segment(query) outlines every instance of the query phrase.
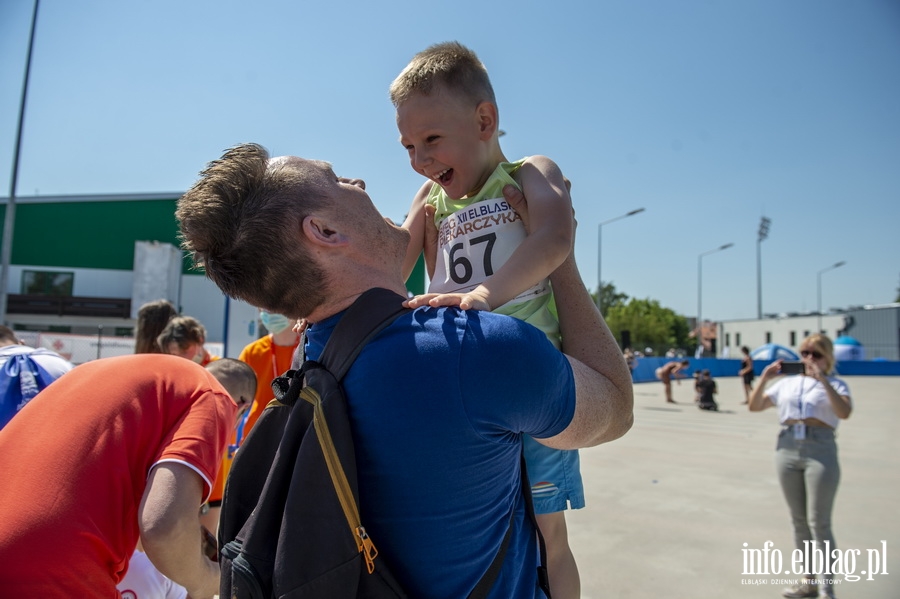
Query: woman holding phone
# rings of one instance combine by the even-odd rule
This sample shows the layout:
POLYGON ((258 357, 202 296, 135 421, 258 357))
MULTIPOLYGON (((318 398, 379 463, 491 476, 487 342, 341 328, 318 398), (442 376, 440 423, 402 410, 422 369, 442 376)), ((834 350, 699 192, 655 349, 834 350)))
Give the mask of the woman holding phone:
MULTIPOLYGON (((802 359, 803 373, 782 378, 767 387, 767 383, 782 373, 782 360, 775 361, 762 371, 759 383, 752 393, 749 402, 750 411, 761 411, 770 407, 778 407, 781 426, 777 444, 776 462, 779 479, 793 522, 795 546, 803 551, 806 543, 814 543, 819 550, 825 551, 824 541, 828 541, 829 553, 837 547, 831 529, 831 515, 840 477, 840 470, 835 439, 835 430, 840 420, 848 418, 852 410, 852 401, 847 383, 832 375, 835 362, 832 341, 824 335, 814 334, 801 341, 800 351, 802 359)), ((784 589, 783 596, 788 598, 835 597, 830 577, 813 573, 800 584, 784 589), (825 581, 820 594, 816 582, 817 578, 825 581)))

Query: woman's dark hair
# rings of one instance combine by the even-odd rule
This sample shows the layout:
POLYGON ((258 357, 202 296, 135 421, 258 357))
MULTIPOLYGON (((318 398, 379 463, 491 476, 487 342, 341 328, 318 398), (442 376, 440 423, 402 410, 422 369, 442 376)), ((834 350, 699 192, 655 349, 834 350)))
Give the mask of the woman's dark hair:
POLYGON ((172 318, 178 314, 174 305, 167 300, 161 299, 143 304, 138 312, 137 325, 135 335, 135 353, 165 353, 158 343, 157 338, 172 318))

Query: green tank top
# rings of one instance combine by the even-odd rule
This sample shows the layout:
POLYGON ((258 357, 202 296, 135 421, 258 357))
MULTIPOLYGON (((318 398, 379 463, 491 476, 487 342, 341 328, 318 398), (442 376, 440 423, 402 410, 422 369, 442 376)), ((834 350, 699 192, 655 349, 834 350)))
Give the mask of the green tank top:
MULTIPOLYGON (((526 159, 499 164, 476 196, 454 200, 448 197, 440 185, 434 184, 426 201, 435 207, 435 224, 438 229, 438 248, 435 272, 429 288, 429 292, 448 293, 464 293, 471 290, 503 265, 525 236, 525 230, 520 218, 504 199, 502 189, 506 184, 518 185, 513 176, 526 159)), ((509 302, 492 311, 511 316, 529 323, 543 331, 554 345, 559 348, 559 327, 549 281, 545 280, 537 283, 509 302)))

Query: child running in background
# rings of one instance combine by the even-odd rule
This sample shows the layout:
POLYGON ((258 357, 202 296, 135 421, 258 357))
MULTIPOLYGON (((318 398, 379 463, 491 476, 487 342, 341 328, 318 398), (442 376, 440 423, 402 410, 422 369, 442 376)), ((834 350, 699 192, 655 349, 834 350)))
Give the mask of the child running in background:
MULTIPOLYGON (((437 227, 437 257, 427 261, 431 280, 428 294, 409 300, 409 306, 458 306, 463 309, 490 310, 524 320, 541 329, 559 349, 559 324, 551 309, 552 296, 547 278, 572 251, 573 231, 572 207, 565 180, 556 164, 545 156, 533 156, 509 163, 499 145, 498 108, 487 71, 474 52, 454 41, 435 45, 417 54, 390 86, 390 96, 395 107, 400 138, 414 170, 428 179, 415 197, 404 225, 412 237, 404 266, 404 276, 408 277, 425 246, 426 227, 437 227), (511 184, 522 190, 528 202, 531 228, 527 235, 521 219, 503 198, 503 187, 511 184)), ((564 509, 584 507, 578 450, 555 450, 526 437, 524 445, 537 519, 547 546, 549 579, 554 598, 579 597, 580 583, 576 562, 568 544, 564 509)))

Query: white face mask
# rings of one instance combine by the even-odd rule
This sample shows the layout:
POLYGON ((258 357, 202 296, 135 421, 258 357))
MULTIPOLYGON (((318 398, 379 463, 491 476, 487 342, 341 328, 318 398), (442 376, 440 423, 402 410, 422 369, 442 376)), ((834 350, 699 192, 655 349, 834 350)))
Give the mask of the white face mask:
POLYGON ((291 327, 293 323, 286 317, 282 315, 260 311, 260 319, 263 325, 271 334, 277 334, 286 330, 291 327))

